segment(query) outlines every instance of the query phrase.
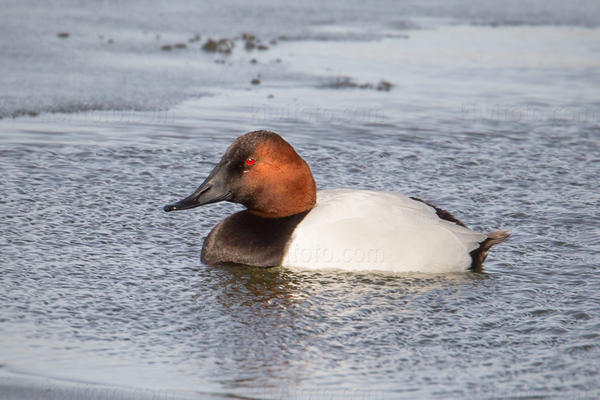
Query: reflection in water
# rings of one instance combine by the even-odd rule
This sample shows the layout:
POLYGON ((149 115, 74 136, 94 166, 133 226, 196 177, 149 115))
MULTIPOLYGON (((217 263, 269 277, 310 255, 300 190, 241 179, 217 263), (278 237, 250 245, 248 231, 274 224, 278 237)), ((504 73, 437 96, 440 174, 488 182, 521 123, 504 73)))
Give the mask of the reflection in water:
MULTIPOLYGON (((202 286, 197 288, 196 302, 203 305, 198 310, 199 330, 218 337, 212 349, 218 365, 215 375, 224 386, 232 388, 281 387, 282 378, 291 385, 306 378, 320 379, 313 371, 323 369, 323 354, 327 354, 329 367, 337 368, 356 356, 356 352, 365 352, 364 359, 365 365, 349 365, 347 373, 368 374, 369 362, 383 362, 387 352, 410 352, 415 343, 409 342, 415 335, 409 332, 412 324, 426 311, 434 322, 436 313, 441 313, 440 318, 445 318, 446 303, 460 301, 464 288, 468 291, 487 279, 487 275, 474 273, 437 275, 419 274, 404 274, 400 275, 370 273, 360 274, 335 271, 323 272, 292 270, 279 268, 199 267, 202 286), (217 317, 218 322, 206 319, 207 309, 217 317)), ((432 326, 419 341, 435 338, 437 327, 432 326)), ((335 378, 328 377, 325 384, 335 385, 335 378)))

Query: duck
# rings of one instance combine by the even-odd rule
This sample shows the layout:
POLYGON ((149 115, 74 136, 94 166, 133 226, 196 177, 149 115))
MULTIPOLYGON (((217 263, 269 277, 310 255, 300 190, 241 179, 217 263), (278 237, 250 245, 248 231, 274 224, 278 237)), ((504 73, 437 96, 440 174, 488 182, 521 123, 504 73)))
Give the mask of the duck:
POLYGON ((201 261, 210 266, 228 265, 258 267, 281 267, 318 270, 376 271, 429 273, 480 272, 491 247, 506 240, 511 234, 504 230, 482 233, 469 229, 449 212, 416 197, 409 197, 396 192, 352 189, 327 189, 318 191, 310 167, 291 145, 276 132, 260 130, 247 133, 237 138, 227 149, 219 162, 200 186, 190 195, 177 202, 163 206, 166 212, 186 210, 222 201, 242 204, 245 209, 228 216, 213 228, 203 242, 201 261))

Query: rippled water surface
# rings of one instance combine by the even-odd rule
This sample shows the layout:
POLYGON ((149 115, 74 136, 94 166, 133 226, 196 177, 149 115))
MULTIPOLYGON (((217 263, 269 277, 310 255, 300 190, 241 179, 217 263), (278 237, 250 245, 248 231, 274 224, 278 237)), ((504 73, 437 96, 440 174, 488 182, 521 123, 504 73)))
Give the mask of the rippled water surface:
MULTIPOLYGON (((68 113, 43 114, 46 102, 70 107, 70 88, 61 96, 14 102, 41 115, 0 119, 0 321, 0 359, 4 373, 77 384, 96 383, 121 390, 147 390, 155 397, 332 398, 500 398, 507 397, 594 398, 600 396, 600 238, 600 177, 600 49, 593 16, 578 24, 567 19, 556 26, 544 21, 490 27, 482 10, 474 24, 420 21, 395 27, 392 22, 375 32, 352 19, 315 22, 306 32, 292 24, 299 37, 272 46, 254 67, 240 48, 215 75, 227 76, 217 86, 185 78, 192 96, 170 91, 166 107, 139 107, 137 95, 117 86, 102 111, 73 109, 68 113), (396 191, 423 198, 455 213, 468 226, 483 231, 508 228, 514 236, 491 251, 483 274, 409 275, 268 269, 212 268, 199 262, 202 240, 219 220, 241 207, 230 204, 216 204, 181 213, 164 213, 161 206, 191 192, 205 177, 235 136, 260 127, 281 133, 309 163, 320 188, 349 187, 396 191), (394 85, 389 92, 373 89, 383 79, 394 85), (247 78, 261 74, 262 83, 254 87, 247 78)), ((164 67, 165 75, 188 71, 190 61, 214 65, 199 52, 164 67)), ((82 386, 69 395, 85 397, 82 386)))

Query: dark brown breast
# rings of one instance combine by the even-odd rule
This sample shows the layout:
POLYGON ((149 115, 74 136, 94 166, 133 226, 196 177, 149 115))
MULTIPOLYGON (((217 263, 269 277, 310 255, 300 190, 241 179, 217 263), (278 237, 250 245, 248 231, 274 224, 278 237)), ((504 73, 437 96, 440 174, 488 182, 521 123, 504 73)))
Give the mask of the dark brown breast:
POLYGON ((281 218, 265 218, 244 210, 228 217, 214 228, 205 240, 202 251, 202 261, 208 265, 229 264, 238 264, 263 267, 279 266, 284 256, 287 245, 295 228, 303 219, 307 215, 308 211, 281 218))

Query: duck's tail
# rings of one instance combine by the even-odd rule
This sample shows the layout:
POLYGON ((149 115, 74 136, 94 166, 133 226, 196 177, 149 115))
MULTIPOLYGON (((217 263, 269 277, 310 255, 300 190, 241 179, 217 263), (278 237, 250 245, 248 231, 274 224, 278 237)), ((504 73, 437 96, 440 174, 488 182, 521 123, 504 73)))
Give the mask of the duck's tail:
POLYGON ((480 247, 474 250, 470 253, 472 259, 471 270, 478 272, 481 272, 483 263, 487 257, 489 249, 493 246, 506 240, 510 236, 510 232, 504 230, 499 231, 489 232, 487 235, 487 239, 480 243, 480 247))

